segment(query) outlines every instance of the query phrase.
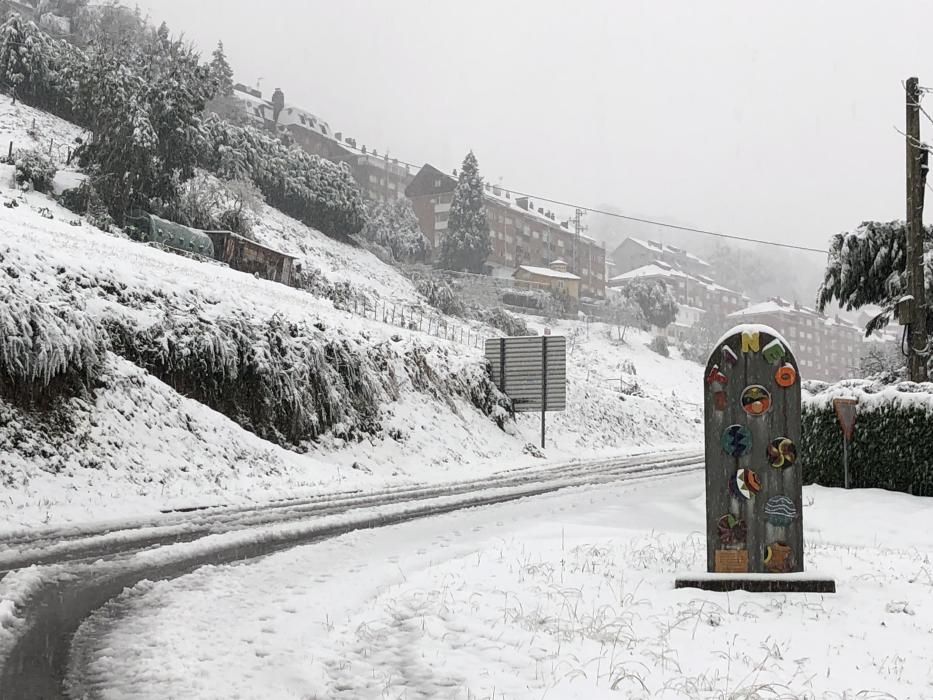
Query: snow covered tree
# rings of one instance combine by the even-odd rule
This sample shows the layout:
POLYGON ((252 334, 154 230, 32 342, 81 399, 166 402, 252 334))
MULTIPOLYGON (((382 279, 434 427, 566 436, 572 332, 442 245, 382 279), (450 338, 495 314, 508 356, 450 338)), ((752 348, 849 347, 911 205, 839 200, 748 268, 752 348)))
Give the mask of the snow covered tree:
POLYGON ((654 280, 634 279, 623 288, 622 294, 636 303, 641 310, 645 321, 650 324, 659 328, 664 328, 673 323, 677 316, 678 306, 667 285, 662 280, 654 280))
POLYGON ((41 93, 48 80, 49 74, 48 60, 50 51, 48 38, 31 22, 25 21, 16 14, 12 14, 0 27, 0 85, 5 85, 10 92, 14 102, 19 98, 32 96, 41 93))
POLYGON ((97 40, 88 47, 86 73, 77 77, 76 103, 93 133, 92 138, 78 149, 79 163, 89 170, 97 190, 118 223, 133 207, 149 208, 154 202, 161 206, 174 200, 179 183, 189 179, 206 145, 201 122, 201 114, 213 89, 208 67, 200 65, 198 55, 180 40, 172 39, 164 22, 157 31, 150 31, 140 44, 111 43, 105 39, 97 40))
POLYGON ((619 341, 624 342, 626 333, 629 328, 641 326, 644 322, 644 314, 641 308, 634 299, 624 294, 617 294, 611 300, 609 306, 609 313, 612 324, 616 326, 619 341))
POLYGON ((395 201, 371 204, 368 213, 368 219, 361 233, 368 240, 388 250, 396 261, 423 261, 428 250, 428 241, 422 232, 410 201, 405 198, 395 201))
MULTIPOLYGON (((821 312, 834 301, 847 310, 856 310, 869 305, 879 306, 882 310, 866 325, 866 336, 886 326, 894 315, 897 302, 906 292, 906 227, 903 221, 882 222, 868 221, 861 224, 855 231, 837 234, 832 238, 824 280, 817 294, 817 307, 821 312)), ((925 229, 924 257, 925 285, 929 299, 933 293, 933 227, 925 229)), ((933 314, 927 320, 928 331, 933 331, 933 314)))
POLYGON ((478 171, 478 161, 471 150, 464 159, 450 209, 447 234, 442 241, 440 260, 443 266, 449 269, 459 271, 465 270, 477 274, 482 273, 491 249, 490 235, 485 210, 483 181, 478 171))
POLYGON ((216 88, 215 97, 230 97, 233 93, 233 81, 234 73, 226 57, 222 41, 219 41, 217 46, 212 55, 212 59, 210 63, 210 72, 211 78, 216 88))

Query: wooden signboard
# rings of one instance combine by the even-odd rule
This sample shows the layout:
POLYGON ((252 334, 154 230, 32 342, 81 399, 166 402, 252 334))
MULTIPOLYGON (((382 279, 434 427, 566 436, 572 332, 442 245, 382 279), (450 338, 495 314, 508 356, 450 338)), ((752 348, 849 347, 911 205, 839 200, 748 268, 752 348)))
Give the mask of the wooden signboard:
POLYGON ((754 574, 803 572, 804 563, 802 515, 802 476, 797 454, 801 433, 801 391, 798 364, 790 348, 775 330, 766 326, 738 326, 714 349, 706 367, 704 381, 707 530, 708 548, 707 568, 710 573, 754 574))

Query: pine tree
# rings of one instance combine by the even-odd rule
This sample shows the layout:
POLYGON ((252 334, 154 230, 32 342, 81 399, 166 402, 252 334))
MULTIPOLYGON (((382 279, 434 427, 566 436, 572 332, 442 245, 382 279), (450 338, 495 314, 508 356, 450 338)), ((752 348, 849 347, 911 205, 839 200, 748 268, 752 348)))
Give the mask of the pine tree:
POLYGON ((228 97, 233 95, 233 79, 234 73, 226 57, 222 41, 219 41, 217 46, 212 55, 212 59, 210 65, 210 71, 211 77, 216 87, 215 97, 228 97))
POLYGON ((440 261, 448 269, 460 271, 464 270, 478 274, 483 272, 486 260, 491 252, 490 234, 485 211, 483 181, 478 171, 478 161, 471 150, 464 159, 450 209, 447 234, 442 243, 440 261))

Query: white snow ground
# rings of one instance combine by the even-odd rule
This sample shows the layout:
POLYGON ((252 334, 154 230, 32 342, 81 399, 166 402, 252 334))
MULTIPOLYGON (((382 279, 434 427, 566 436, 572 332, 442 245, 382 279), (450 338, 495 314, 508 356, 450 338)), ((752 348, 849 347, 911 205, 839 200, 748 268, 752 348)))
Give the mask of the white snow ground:
POLYGON ((364 531, 278 554, 249 565, 203 569, 172 582, 142 583, 97 613, 79 632, 70 680, 78 697, 135 699, 168 697, 297 699, 348 698, 568 699, 573 698, 933 698, 933 551, 927 531, 933 516, 933 500, 875 491, 846 492, 815 487, 805 489, 806 563, 810 572, 836 577, 837 595, 718 593, 672 589, 675 576, 705 567, 702 475, 634 484, 578 489, 501 506, 480 508, 378 530, 364 531))
MULTIPOLYGON (((457 479, 539 461, 522 451, 526 444, 539 441, 539 418, 522 415, 506 434, 464 401, 440 401, 404 388, 399 401, 383 405, 383 426, 407 436, 402 443, 387 437, 350 445, 328 435, 310 453, 300 455, 264 441, 209 408, 184 397, 124 359, 110 355, 102 383, 90 402, 73 401, 69 410, 75 426, 65 434, 51 437, 31 416, 0 402, 0 530, 152 513, 164 507, 260 500, 338 488, 377 488, 390 484, 457 479)), ((0 250, 5 256, 0 275, 12 268, 35 299, 83 303, 87 314, 97 320, 113 314, 128 315, 144 325, 159 318, 165 305, 209 316, 244 312, 259 320, 280 312, 290 319, 322 320, 337 335, 375 344, 398 334, 403 345, 433 347, 436 371, 445 374, 480 363, 480 351, 335 310, 329 301, 219 266, 201 263, 104 233, 85 222, 69 225, 76 217, 40 193, 21 195, 11 184, 12 168, 0 165, 0 201, 18 198, 22 205, 12 209, 0 206, 0 250), (95 285, 124 290, 130 301, 122 303, 95 285), (66 290, 59 275, 81 282, 66 290), (38 213, 47 207, 51 220, 38 213)), ((609 341, 606 326, 591 325, 588 338, 580 323, 563 323, 553 330, 569 335, 567 412, 549 414, 547 460, 556 461, 699 443, 700 367, 683 360, 662 358, 648 349, 649 336, 631 332, 627 346, 609 341), (639 382, 641 396, 622 396, 619 380, 639 382), (638 376, 623 372, 625 362, 632 363, 638 376)), ((405 302, 418 299, 409 281, 369 253, 332 240, 275 211, 268 209, 256 232, 265 242, 302 255, 306 263, 318 267, 333 281, 348 281, 383 298, 405 302)), ((81 131, 68 123, 0 96, 0 146, 10 139, 18 146, 72 143, 81 131)), ((76 172, 68 168, 58 175, 57 189, 75 184, 76 172)))

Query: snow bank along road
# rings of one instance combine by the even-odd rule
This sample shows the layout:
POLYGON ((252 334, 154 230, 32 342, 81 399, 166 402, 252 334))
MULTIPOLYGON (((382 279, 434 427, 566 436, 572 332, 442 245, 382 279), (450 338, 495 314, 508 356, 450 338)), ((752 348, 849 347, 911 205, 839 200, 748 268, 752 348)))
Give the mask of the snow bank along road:
POLYGON ((62 684, 70 639, 83 619, 127 587, 142 581, 172 579, 207 564, 215 565, 247 559, 356 530, 392 524, 466 508, 509 501, 575 486, 659 478, 701 469, 703 457, 697 452, 680 451, 653 457, 631 457, 562 464, 547 468, 530 468, 505 472, 479 482, 464 481, 439 487, 403 488, 370 494, 348 493, 271 504, 260 508, 211 509, 191 514, 169 514, 163 518, 84 529, 52 529, 16 534, 0 541, 0 571, 5 574, 0 582, 0 690, 3 700, 65 698, 62 684))

